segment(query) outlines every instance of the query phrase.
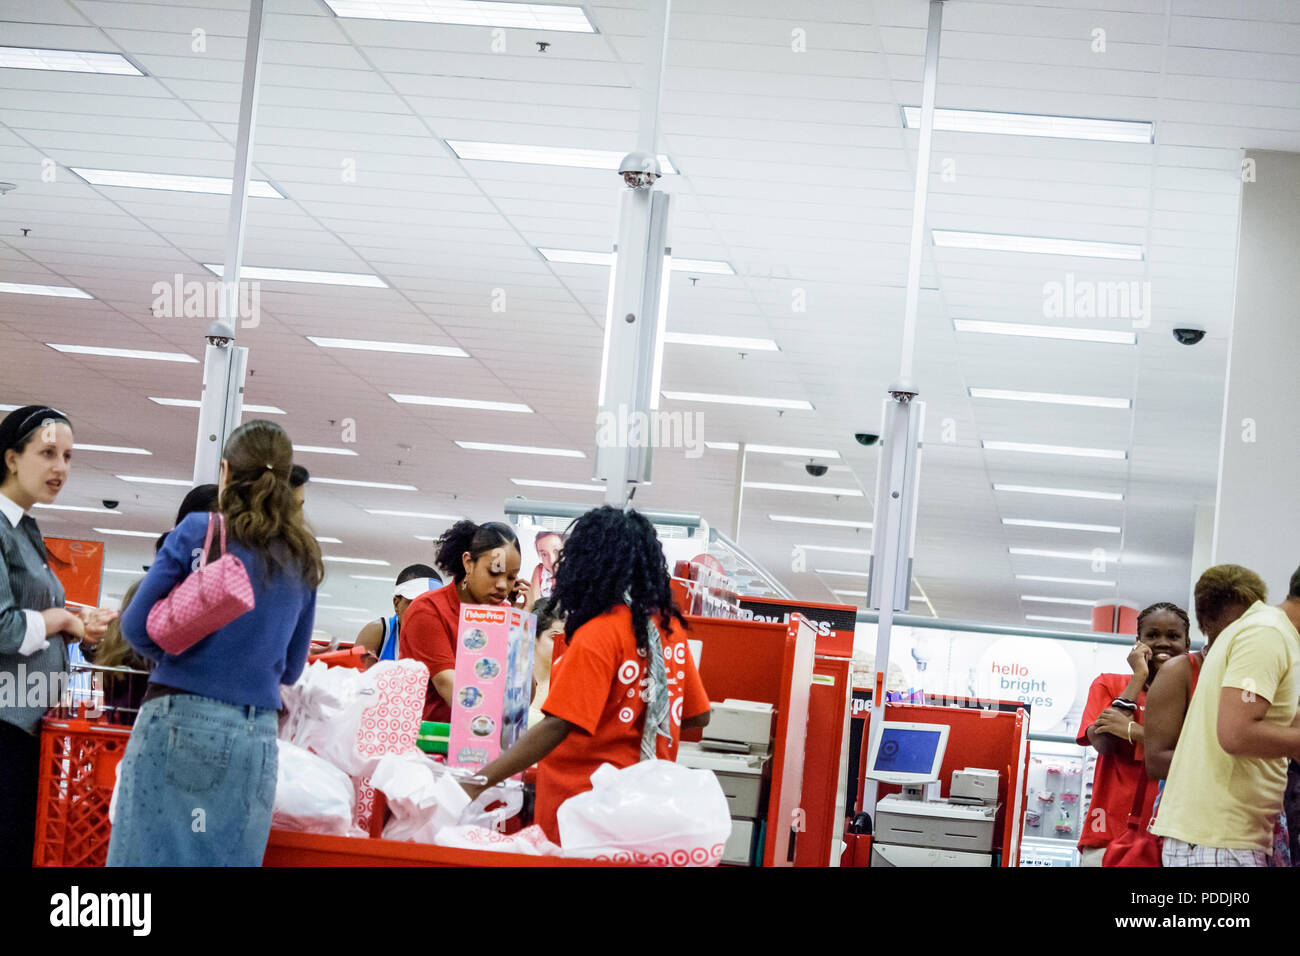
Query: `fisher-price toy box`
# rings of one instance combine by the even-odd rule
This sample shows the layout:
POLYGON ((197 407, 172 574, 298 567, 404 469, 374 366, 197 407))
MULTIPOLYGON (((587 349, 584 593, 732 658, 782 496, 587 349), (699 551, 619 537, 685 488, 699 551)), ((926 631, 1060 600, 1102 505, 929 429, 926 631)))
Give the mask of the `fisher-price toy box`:
POLYGON ((447 764, 476 770, 493 761, 526 732, 532 685, 536 615, 504 606, 463 605, 460 614, 456 651, 455 689, 452 701, 447 764))

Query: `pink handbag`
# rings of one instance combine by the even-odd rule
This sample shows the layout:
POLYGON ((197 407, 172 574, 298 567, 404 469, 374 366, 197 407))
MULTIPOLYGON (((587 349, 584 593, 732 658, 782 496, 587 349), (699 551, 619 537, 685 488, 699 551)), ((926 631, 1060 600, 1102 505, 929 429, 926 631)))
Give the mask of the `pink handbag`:
POLYGON ((211 513, 199 566, 151 609, 145 626, 150 639, 168 654, 178 655, 253 608, 255 603, 252 585, 243 563, 226 549, 226 528, 224 514, 211 513), (220 557, 209 565, 207 560, 212 542, 214 521, 220 524, 220 557))

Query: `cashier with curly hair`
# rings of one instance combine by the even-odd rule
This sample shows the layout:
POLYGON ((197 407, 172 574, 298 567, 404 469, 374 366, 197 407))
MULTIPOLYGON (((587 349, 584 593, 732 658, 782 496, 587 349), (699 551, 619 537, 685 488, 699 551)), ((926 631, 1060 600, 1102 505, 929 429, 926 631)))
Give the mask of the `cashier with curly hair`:
POLYGON ((711 707, 685 638, 687 625, 673 600, 665 557, 652 524, 640 513, 604 506, 577 518, 559 560, 552 597, 566 614, 564 636, 557 639, 549 693, 541 709, 545 716, 513 748, 483 769, 486 785, 466 788, 473 796, 538 762, 535 821, 552 841, 559 842, 556 811, 567 798, 591 789, 590 775, 606 762, 620 769, 648 759, 676 759, 682 729, 707 725, 711 707))

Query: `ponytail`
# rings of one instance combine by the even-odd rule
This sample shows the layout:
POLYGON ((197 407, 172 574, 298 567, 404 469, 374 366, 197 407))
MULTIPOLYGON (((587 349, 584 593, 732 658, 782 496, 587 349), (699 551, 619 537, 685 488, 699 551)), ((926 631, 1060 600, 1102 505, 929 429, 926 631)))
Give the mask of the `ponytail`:
POLYGON ((289 437, 279 425, 265 420, 254 420, 238 427, 228 439, 223 456, 229 467, 228 481, 220 497, 218 510, 225 515, 231 534, 245 546, 255 551, 262 557, 268 572, 274 567, 298 575, 314 590, 325 575, 319 545, 304 519, 301 505, 289 484, 292 450, 289 437))
POLYGON ((464 552, 469 552, 472 560, 476 560, 483 554, 498 548, 510 546, 518 547, 518 540, 513 528, 501 522, 487 522, 481 525, 466 519, 457 522, 447 529, 438 539, 435 545, 435 564, 458 583, 462 582, 466 576, 463 558, 464 552))

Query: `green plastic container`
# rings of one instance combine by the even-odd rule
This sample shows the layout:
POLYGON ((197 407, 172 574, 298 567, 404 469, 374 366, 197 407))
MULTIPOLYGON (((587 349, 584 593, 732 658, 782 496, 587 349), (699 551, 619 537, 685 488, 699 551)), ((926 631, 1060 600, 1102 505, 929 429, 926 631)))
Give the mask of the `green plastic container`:
POLYGON ((448 751, 449 724, 444 722, 423 721, 421 724, 416 743, 418 748, 424 752, 429 753, 446 755, 448 751))

